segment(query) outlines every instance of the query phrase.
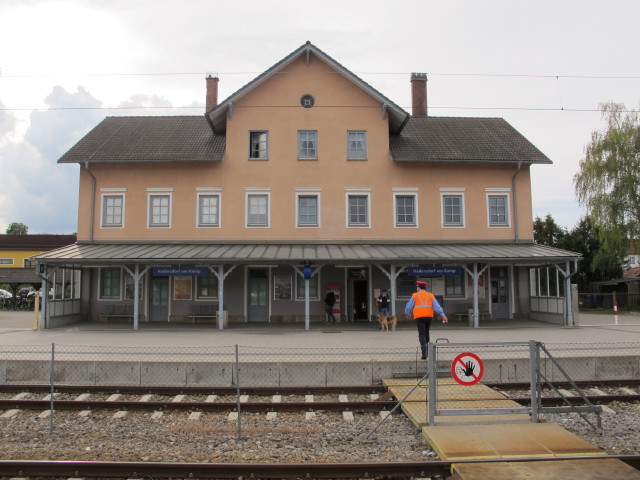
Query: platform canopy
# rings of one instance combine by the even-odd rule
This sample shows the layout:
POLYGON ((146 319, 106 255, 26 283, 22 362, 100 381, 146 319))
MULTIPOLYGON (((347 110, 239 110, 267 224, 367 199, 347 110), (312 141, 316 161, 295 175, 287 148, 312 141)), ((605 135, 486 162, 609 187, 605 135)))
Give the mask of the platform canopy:
POLYGON ((367 244, 261 243, 223 243, 209 244, 187 243, 174 244, 162 243, 109 243, 101 244, 78 243, 34 256, 38 262, 48 264, 98 265, 119 264, 217 264, 247 262, 258 264, 297 264, 304 262, 323 264, 358 263, 393 263, 397 264, 432 263, 480 263, 526 265, 540 265, 579 260, 580 254, 532 243, 434 244, 371 243, 367 244))

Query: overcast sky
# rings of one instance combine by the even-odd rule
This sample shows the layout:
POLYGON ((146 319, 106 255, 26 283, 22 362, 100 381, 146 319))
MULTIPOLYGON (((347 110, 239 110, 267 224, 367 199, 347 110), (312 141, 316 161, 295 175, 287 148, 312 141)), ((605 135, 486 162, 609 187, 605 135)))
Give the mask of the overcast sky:
POLYGON ((219 0, 1 0, 0 5, 0 234, 12 221, 27 224, 30 233, 71 233, 76 232, 78 165, 56 163, 59 157, 107 115, 203 115, 206 73, 218 74, 221 101, 308 40, 409 112, 410 108, 410 72, 427 72, 429 115, 439 116, 503 117, 555 163, 532 166, 533 217, 551 214, 560 225, 572 228, 585 213, 576 202, 572 180, 593 131, 605 127, 597 106, 611 100, 637 110, 640 100, 640 68, 637 61, 637 22, 640 17, 640 3, 636 0, 527 1, 325 0, 318 2, 289 1, 219 0))

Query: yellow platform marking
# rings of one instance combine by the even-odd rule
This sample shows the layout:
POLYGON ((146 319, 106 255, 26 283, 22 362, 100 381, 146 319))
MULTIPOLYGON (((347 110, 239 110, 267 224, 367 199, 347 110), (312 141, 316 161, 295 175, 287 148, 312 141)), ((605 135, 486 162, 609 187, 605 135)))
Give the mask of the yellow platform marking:
MULTIPOLYGON (((516 402, 508 399, 502 394, 482 384, 463 386, 449 378, 437 379, 438 387, 438 409, 499 408, 521 408, 522 406, 516 402)), ((417 428, 428 425, 427 412, 428 389, 426 381, 413 390, 409 396, 404 398, 416 385, 417 379, 411 383, 406 379, 394 379, 384 381, 397 400, 404 399, 402 406, 404 412, 417 428)), ((529 414, 499 414, 497 415, 471 415, 449 416, 437 416, 436 423, 442 425, 465 423, 473 424, 484 423, 513 423, 530 422, 529 414)))
MULTIPOLYGON (((581 480, 607 478, 622 478, 630 480, 640 480, 640 472, 617 459, 607 459, 605 452, 555 424, 549 423, 532 423, 528 414, 437 416, 435 426, 427 426, 428 383, 426 379, 405 400, 401 408, 415 425, 422 428, 423 435, 441 459, 446 460, 480 458, 568 457, 567 460, 543 462, 510 462, 490 464, 454 464, 451 472, 463 480, 507 479, 512 480, 555 480, 559 478, 567 480, 581 480), (570 456, 603 455, 601 460, 572 460, 570 456)), ((462 386, 450 378, 438 379, 438 409, 473 408, 520 408, 519 404, 484 385, 462 386)), ((383 382, 399 401, 416 385, 419 379, 392 379, 383 382)))
POLYGON ((554 456, 587 455, 606 455, 603 451, 555 424, 549 423, 525 423, 515 427, 511 424, 497 425, 452 425, 423 427, 423 434, 434 450, 443 459, 450 460, 476 458, 496 458, 554 456))
POLYGON ((452 471, 464 480, 508 479, 513 480, 555 480, 559 479, 570 480, 603 479, 609 478, 613 479, 640 480, 640 471, 619 460, 606 458, 594 460, 571 460, 540 462, 520 462, 488 464, 454 464, 452 471))

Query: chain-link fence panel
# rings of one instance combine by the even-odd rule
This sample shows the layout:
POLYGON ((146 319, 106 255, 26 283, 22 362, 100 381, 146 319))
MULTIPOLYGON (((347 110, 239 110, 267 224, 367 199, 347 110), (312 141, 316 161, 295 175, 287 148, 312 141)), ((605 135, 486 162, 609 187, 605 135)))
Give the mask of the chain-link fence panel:
POLYGON ((240 347, 239 352, 239 385, 244 386, 329 386, 372 385, 381 383, 383 379, 401 375, 415 376, 419 370, 425 370, 425 362, 420 360, 420 350, 415 348, 384 350, 361 349, 355 348, 333 349, 320 348, 288 349, 280 349, 253 347, 240 347))
POLYGON ((506 378, 510 381, 528 381, 532 378, 531 349, 530 343, 464 344, 430 343, 429 348, 429 361, 428 416, 430 425, 459 422, 462 415, 465 423, 483 423, 499 421, 502 415, 519 415, 510 421, 521 420, 523 415, 528 421, 528 410, 495 390, 486 386, 483 382, 496 382, 506 378))
POLYGON ((24 346, 20 345, 16 346, 12 345, 0 345, 0 383, 35 384, 50 383, 51 371, 52 345, 30 345, 24 346))
POLYGON ((563 380, 563 375, 560 371, 560 368, 565 370, 571 379, 575 381, 627 379, 640 378, 640 343, 568 343, 563 344, 549 343, 544 344, 557 363, 555 366, 543 356, 541 367, 545 376, 552 380, 563 380))
MULTIPOLYGON (((427 362, 420 359, 420 348, 370 349, 348 348, 337 349, 317 348, 277 348, 234 346, 208 347, 112 347, 54 344, 31 346, 0 345, 0 383, 27 384, 75 384, 79 385, 202 386, 331 386, 374 385, 391 378, 421 378, 427 371, 427 362)), ((640 343, 588 344, 546 344, 559 365, 553 364, 543 357, 539 366, 545 377, 552 380, 561 378, 560 367, 576 380, 619 379, 640 377, 640 343)), ((526 343, 514 344, 473 345, 474 351, 483 361, 482 382, 501 383, 530 382, 531 374, 526 343)), ((464 346, 436 342, 435 362, 438 378, 455 383, 450 364, 464 346)), ((458 369, 466 369, 467 358, 456 365, 458 369)))

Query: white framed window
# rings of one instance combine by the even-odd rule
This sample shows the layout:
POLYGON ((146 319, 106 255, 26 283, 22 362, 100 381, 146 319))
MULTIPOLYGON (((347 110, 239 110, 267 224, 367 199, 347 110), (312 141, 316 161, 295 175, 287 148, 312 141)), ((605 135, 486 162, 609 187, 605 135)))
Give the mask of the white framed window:
POLYGON ((196 277, 196 299, 206 300, 217 299, 218 297, 218 278, 212 271, 208 270, 207 276, 201 276, 196 277))
POLYGON ((396 285, 396 292, 398 298, 406 298, 411 297, 412 293, 416 292, 416 277, 412 276, 409 276, 407 272, 403 271, 397 276, 396 285))
POLYGON ((464 195, 461 193, 441 193, 442 219, 442 225, 445 227, 464 227, 465 222, 464 211, 464 195))
POLYGON ((247 193, 246 198, 246 227, 269 227, 269 222, 270 218, 269 211, 269 193, 247 193))
MULTIPOLYGON (((309 299, 314 300, 319 300, 319 287, 318 289, 319 281, 319 274, 316 274, 309 279, 309 299)), ((300 276, 301 275, 295 274, 296 282, 296 300, 305 300, 305 279, 300 276)))
POLYGON ((367 150, 366 131, 347 131, 347 160, 367 160, 367 150))
POLYGON ((488 223, 490 227, 506 227, 510 226, 509 207, 509 194, 487 193, 488 223))
POLYGON ((300 130, 298 133, 298 159, 303 160, 314 160, 318 158, 318 152, 317 131, 313 130, 300 130))
MULTIPOLYGON (((135 284, 132 276, 127 273, 124 276, 124 285, 125 299, 129 300, 133 300, 135 295, 135 284)), ((139 300, 144 300, 144 275, 139 279, 138 292, 138 296, 139 300)))
POLYGON ((370 227, 370 197, 369 193, 347 193, 347 227, 370 227))
POLYGON ((197 224, 198 227, 220 227, 220 204, 221 199, 219 193, 198 193, 197 197, 198 199, 197 224))
POLYGON ((415 194, 405 193, 396 193, 394 195, 395 227, 417 227, 417 197, 415 194))
POLYGON ((99 281, 99 298, 105 300, 121 300, 121 293, 122 271, 120 267, 106 267, 104 268, 100 268, 99 281))
POLYGON ((456 297, 465 298, 465 284, 466 274, 462 272, 460 275, 452 276, 444 276, 445 284, 445 296, 450 298, 451 297, 456 297))
POLYGON ((171 194, 165 193, 153 193, 148 195, 148 227, 171 227, 171 194))
POLYGON ((13 265, 14 263, 14 259, 12 258, 0 258, 0 265, 13 265))
POLYGON ((249 131, 249 158, 256 160, 268 160, 268 131, 249 131))
POLYGON ((296 193, 296 209, 297 227, 319 227, 320 212, 319 205, 319 195, 315 193, 296 193))
POLYGON ((102 205, 101 226, 106 228, 113 227, 120 228, 124 227, 124 214, 125 198, 124 194, 110 193, 104 193, 102 196, 102 205))

